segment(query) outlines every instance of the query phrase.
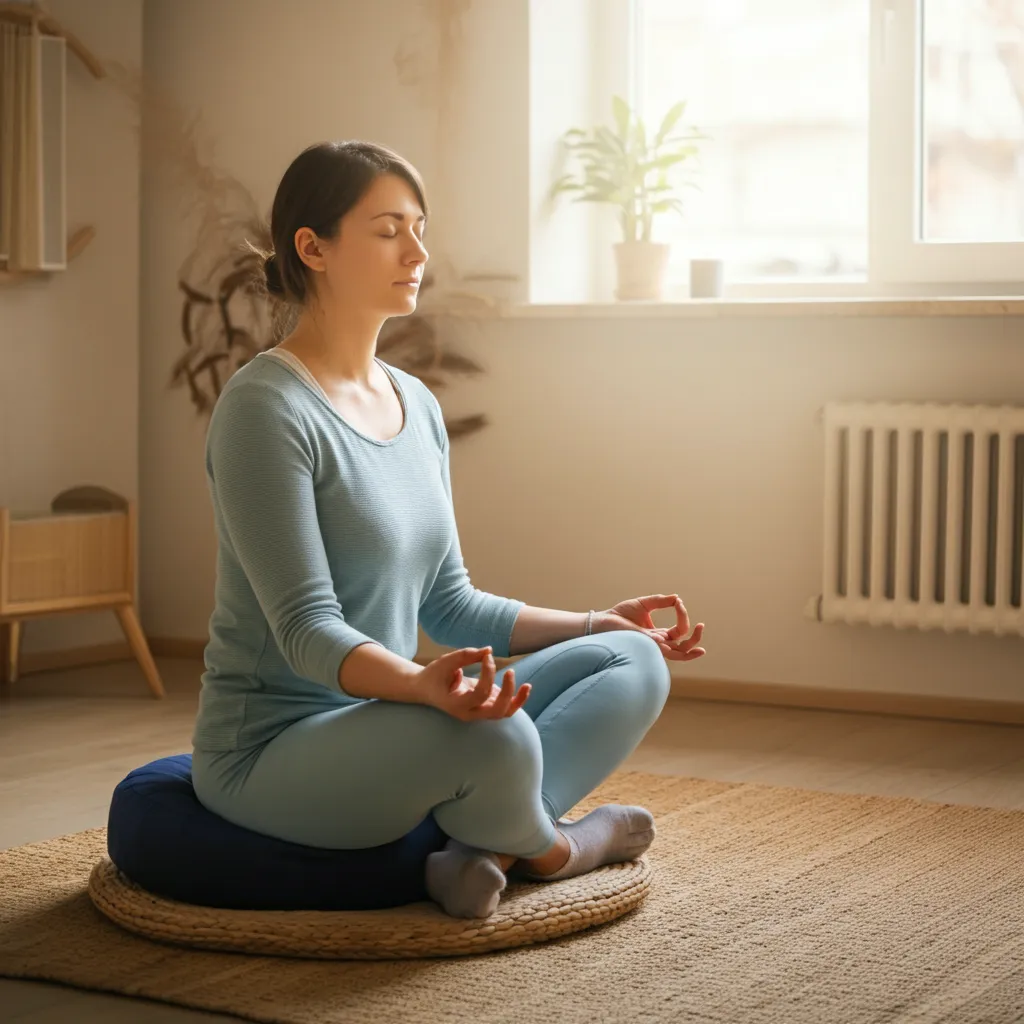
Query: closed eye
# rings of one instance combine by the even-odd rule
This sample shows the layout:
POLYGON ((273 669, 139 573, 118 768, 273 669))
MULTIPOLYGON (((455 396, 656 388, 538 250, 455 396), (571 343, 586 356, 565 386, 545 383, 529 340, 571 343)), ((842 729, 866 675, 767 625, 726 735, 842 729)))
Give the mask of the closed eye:
MULTIPOLYGON (((396 232, 381 234, 378 237, 389 239, 398 237, 398 233, 396 232)), ((416 234, 417 239, 422 243, 423 241, 425 232, 421 232, 416 234)))

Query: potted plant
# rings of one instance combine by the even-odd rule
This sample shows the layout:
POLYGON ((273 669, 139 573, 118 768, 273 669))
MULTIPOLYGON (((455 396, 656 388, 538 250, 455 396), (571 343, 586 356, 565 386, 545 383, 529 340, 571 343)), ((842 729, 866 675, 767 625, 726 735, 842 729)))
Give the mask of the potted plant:
POLYGON ((600 124, 589 133, 574 127, 563 134, 562 141, 569 154, 577 159, 578 167, 555 180, 551 194, 575 193, 574 202, 597 202, 618 206, 623 240, 615 246, 617 274, 616 298, 622 300, 660 299, 671 245, 651 240, 654 217, 671 212, 682 213, 681 189, 697 185, 673 173, 698 156, 697 142, 705 137, 690 128, 673 134, 685 111, 685 100, 669 108, 655 134, 650 139, 643 119, 618 95, 611 100, 615 130, 600 124))

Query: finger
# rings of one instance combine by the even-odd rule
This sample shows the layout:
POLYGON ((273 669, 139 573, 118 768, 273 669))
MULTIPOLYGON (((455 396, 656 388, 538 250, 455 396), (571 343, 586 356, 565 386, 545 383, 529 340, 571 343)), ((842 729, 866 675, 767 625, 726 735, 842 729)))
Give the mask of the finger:
POLYGON ((692 651, 692 650, 701 649, 694 641, 690 640, 683 643, 673 644, 669 645, 673 651, 680 655, 685 655, 692 651))
POLYGON ((677 618, 681 627, 681 635, 685 635, 691 631, 691 626, 689 616, 682 599, 676 596, 676 612, 677 618))
POLYGON ((473 689, 475 701, 474 706, 478 706, 486 702, 490 697, 494 689, 495 673, 496 669, 493 657, 489 653, 483 658, 482 667, 479 679, 473 689))
POLYGON ((447 659, 453 672, 458 669, 462 669, 480 661, 490 649, 488 648, 465 648, 449 652, 438 660, 443 660, 447 659))
POLYGON ((704 628, 703 624, 699 623, 694 629, 690 637, 686 642, 692 646, 700 643, 702 639, 704 628))
POLYGON ((647 614, 648 628, 655 628, 649 614, 649 610, 674 607, 677 615, 677 624, 672 628, 673 634, 672 639, 689 632, 689 622, 686 610, 678 594, 665 595, 659 594, 640 598, 639 602, 647 614))
MULTIPOLYGON (((481 648, 466 648, 453 651, 444 656, 455 662, 456 666, 453 671, 453 680, 449 687, 449 692, 454 692, 467 681, 462 667, 479 662, 491 652, 492 648, 489 646, 481 648)), ((472 686, 467 686, 460 696, 464 697, 473 692, 477 685, 475 679, 472 686)))
POLYGON ((684 651, 679 648, 659 643, 659 647, 667 660, 678 661, 690 661, 700 657, 706 653, 705 649, 699 647, 684 651))
POLYGON ((671 641, 678 648, 684 648, 688 649, 699 644, 701 641, 703 633, 703 624, 699 624, 694 629, 690 637, 679 640, 671 641))
POLYGON ((643 614, 644 621, 642 625, 649 629, 657 628, 650 614, 650 611, 674 606, 674 595, 659 595, 650 595, 637 599, 643 614))
POLYGON ((488 708, 488 717, 497 719, 507 717, 508 709, 514 696, 514 678, 506 673, 498 690, 494 702, 488 708))
POLYGON ((670 631, 673 640, 690 633, 690 623, 687 611, 681 599, 678 595, 674 595, 674 604, 676 613, 677 623, 670 631))
POLYGON ((487 706, 487 717, 491 718, 510 717, 525 704, 532 689, 530 684, 524 684, 516 688, 514 669, 508 668, 503 676, 502 687, 495 690, 495 701, 487 706), (506 691, 508 695, 507 705, 502 708, 498 707, 499 703, 504 702, 506 691))
POLYGON ((479 677, 475 679, 469 677, 467 688, 459 696, 459 706, 466 710, 476 709, 487 700, 493 687, 493 671, 488 668, 489 655, 483 659, 482 669, 479 677))
POLYGON ((507 673, 500 684, 493 682, 487 698, 484 702, 477 710, 486 711, 489 716, 502 698, 508 685, 507 673))
POLYGON ((688 655, 674 647, 668 645, 658 644, 665 659, 669 661, 683 661, 688 660, 688 655))
POLYGON ((520 686, 510 706, 509 715, 513 714, 524 706, 528 699, 532 690, 531 684, 527 683, 520 686))

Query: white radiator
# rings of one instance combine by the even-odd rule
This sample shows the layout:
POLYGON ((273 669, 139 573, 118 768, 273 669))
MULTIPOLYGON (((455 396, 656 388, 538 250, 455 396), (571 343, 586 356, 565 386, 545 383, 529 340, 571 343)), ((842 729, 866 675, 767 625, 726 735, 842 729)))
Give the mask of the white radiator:
POLYGON ((825 448, 823 592, 808 609, 822 621, 1024 635, 1022 580, 1024 545, 1024 408, 956 405, 847 403, 826 405, 824 413, 825 448))

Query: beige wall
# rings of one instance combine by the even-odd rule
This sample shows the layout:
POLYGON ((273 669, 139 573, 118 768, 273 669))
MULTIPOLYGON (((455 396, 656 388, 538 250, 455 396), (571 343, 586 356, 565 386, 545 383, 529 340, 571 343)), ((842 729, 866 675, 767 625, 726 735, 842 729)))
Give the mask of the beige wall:
MULTIPOLYGON (((486 432, 453 446, 453 476, 458 519, 468 566, 477 586, 538 604, 583 610, 647 592, 679 590, 695 616, 707 621, 709 656, 696 666, 676 666, 680 675, 908 693, 1021 699, 1022 640, 816 625, 803 618, 804 603, 819 587, 821 462, 816 410, 829 399, 1024 401, 1024 323, 1000 319, 618 319, 508 319, 461 331, 464 347, 488 366, 488 375, 440 395, 450 415, 486 410, 494 421, 486 432)), ((265 208, 288 161, 311 140, 363 136, 393 145, 417 163, 442 197, 430 243, 465 269, 524 273, 523 203, 529 176, 522 97, 503 120, 509 81, 526 81, 525 71, 501 40, 525 38, 524 20, 507 1, 478 0, 471 29, 473 88, 462 88, 453 106, 457 123, 437 124, 427 91, 399 84, 392 57, 402 39, 431 36, 415 0, 357 4, 249 0, 242 18, 236 5, 186 0, 147 0, 144 61, 155 82, 201 115, 219 162, 247 183, 265 208), (442 212, 467 195, 447 232, 442 212)), ((174 204, 147 169, 143 216, 141 395, 143 618, 150 636, 204 638, 212 602, 215 548, 203 468, 204 423, 195 416, 184 392, 166 390, 167 373, 181 347, 175 277, 190 240, 174 204)))
MULTIPOLYGON (((82 64, 69 54, 67 81, 67 196, 69 229, 92 223, 98 231, 93 242, 69 268, 42 281, 0 285, 0 503, 16 509, 45 509, 60 490, 82 483, 105 486, 133 498, 138 495, 139 269, 139 156, 134 113, 129 102, 107 82, 94 80, 82 64)), ((99 57, 139 65, 142 52, 142 0, 51 0, 47 8, 99 57)), ((112 613, 51 618, 32 622, 25 627, 23 649, 27 652, 97 644, 124 639, 112 613)))
MULTIPOLYGON (((428 28, 419 19, 420 4, 412 1, 379 5, 399 16, 374 18, 369 5, 326 2, 286 5, 273 0, 247 0, 243 18, 238 4, 187 0, 148 0, 145 11, 145 70, 154 87, 186 111, 202 113, 202 137, 211 140, 209 156, 249 187, 262 209, 268 212, 278 180, 293 156, 314 140, 366 136, 397 147, 431 177, 434 122, 398 82, 391 55, 403 37, 422 35, 428 28)), ((145 167, 143 180, 141 406, 141 485, 145 498, 140 510, 141 612, 149 636, 204 638, 212 606, 216 549, 204 469, 205 420, 197 416, 185 391, 166 387, 172 365, 185 348, 179 325, 181 304, 176 284, 179 268, 195 238, 181 216, 181 199, 155 167, 145 167)))

